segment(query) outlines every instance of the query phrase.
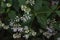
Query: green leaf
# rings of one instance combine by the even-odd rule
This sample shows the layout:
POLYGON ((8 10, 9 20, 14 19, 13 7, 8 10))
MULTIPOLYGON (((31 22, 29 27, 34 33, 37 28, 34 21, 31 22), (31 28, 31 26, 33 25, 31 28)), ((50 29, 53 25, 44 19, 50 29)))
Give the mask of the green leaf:
POLYGON ((18 0, 20 8, 22 4, 23 5, 24 5, 26 1, 27 0, 18 0))
POLYGON ((16 16, 16 15, 15 11, 10 11, 8 14, 8 15, 10 19, 14 19, 16 16))
POLYGON ((51 11, 47 11, 46 14, 47 12, 46 16, 49 17, 51 15, 51 11))
POLYGON ((53 25, 56 30, 60 30, 60 25, 57 21, 57 23, 53 25))
POLYGON ((0 9, 0 14, 4 13, 5 11, 5 9, 3 8, 0 9))
POLYGON ((43 28, 47 28, 46 27, 47 18, 45 13, 39 13, 41 14, 37 15, 37 19, 40 24, 43 28))
POLYGON ((40 9, 42 6, 42 0, 36 0, 34 7, 35 12, 36 11, 40 10, 40 9))
POLYGON ((9 4, 10 2, 12 5, 12 0, 7 0, 9 4))
POLYGON ((54 5, 50 7, 52 8, 50 9, 55 10, 57 7, 57 5, 54 5))
POLYGON ((60 11, 56 11, 57 15, 60 16, 60 11))
POLYGON ((6 8, 6 3, 2 2, 1 1, 1 6, 2 8, 6 8))
POLYGON ((36 5, 35 3, 34 10, 37 12, 46 12, 50 10, 48 6, 49 4, 49 2, 48 1, 36 0, 36 5))

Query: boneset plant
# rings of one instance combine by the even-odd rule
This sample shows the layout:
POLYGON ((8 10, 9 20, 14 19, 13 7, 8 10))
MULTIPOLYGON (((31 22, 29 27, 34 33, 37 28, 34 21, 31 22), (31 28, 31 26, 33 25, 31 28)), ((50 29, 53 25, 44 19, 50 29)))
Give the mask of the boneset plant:
MULTIPOLYGON (((21 40, 19 39, 24 40, 60 40, 59 38, 60 36, 59 37, 60 33, 59 35, 60 31, 60 8, 59 3, 60 5, 59 1, 60 2, 59 0, 0 0, 0 29, 5 31, 9 31, 10 35, 7 36, 6 39, 7 40, 21 40), (10 36, 10 39, 9 38, 10 36)), ((2 40, 4 40, 3 38, 2 40)))

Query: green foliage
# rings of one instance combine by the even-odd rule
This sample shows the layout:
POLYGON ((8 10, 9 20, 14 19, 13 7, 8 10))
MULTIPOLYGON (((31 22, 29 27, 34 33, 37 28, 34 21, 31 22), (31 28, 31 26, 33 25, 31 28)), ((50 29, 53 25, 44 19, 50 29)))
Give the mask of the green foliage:
MULTIPOLYGON (((30 9, 31 7, 31 12, 29 12, 33 15, 31 17, 32 19, 27 21, 27 23, 22 23, 22 25, 26 25, 31 26, 33 21, 35 17, 37 18, 37 22, 38 22, 40 26, 38 27, 42 26, 41 27, 45 29, 47 24, 47 20, 53 18, 52 15, 50 18, 51 13, 53 15, 52 13, 56 13, 56 16, 57 14, 59 18, 60 16, 60 10, 57 9, 58 5, 59 4, 53 5, 51 6, 49 1, 48 0, 44 1, 46 0, 35 0, 35 4, 32 6, 29 4, 24 3, 27 1, 25 0, 7 0, 7 2, 1 1, 0 2, 0 14, 4 14, 7 13, 8 14, 8 18, 11 19, 16 19, 14 18, 18 15, 20 18, 21 16, 21 15, 25 14, 24 11, 21 10, 21 5, 25 5, 29 7, 30 9), (8 8, 6 4, 8 3, 12 5, 9 7, 8 8)), ((60 24, 59 26, 60 23, 59 24, 57 20, 55 25, 54 23, 54 28, 58 30, 60 30, 60 24)), ((58 21, 60 22, 60 20, 58 21)), ((56 19, 57 19, 57 18, 56 17, 56 19)))
POLYGON ((56 11, 57 15, 60 16, 60 11, 56 11))
POLYGON ((8 14, 8 15, 10 19, 14 19, 16 16, 16 12, 14 11, 10 11, 8 14))

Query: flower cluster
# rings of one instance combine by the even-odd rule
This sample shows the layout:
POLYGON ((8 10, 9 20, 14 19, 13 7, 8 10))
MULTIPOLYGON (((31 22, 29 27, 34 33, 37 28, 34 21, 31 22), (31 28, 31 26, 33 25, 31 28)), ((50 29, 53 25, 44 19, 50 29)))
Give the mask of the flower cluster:
POLYGON ((1 19, 0 21, 0 28, 7 29, 5 30, 9 29, 9 25, 4 25, 6 24, 2 23, 1 19))
POLYGON ((47 21, 47 25, 48 25, 46 29, 48 30, 42 34, 48 38, 52 37, 51 36, 56 34, 58 32, 56 31, 55 30, 53 24, 57 23, 56 22, 54 18, 53 20, 48 19, 47 21))
POLYGON ((36 34, 36 32, 31 29, 28 28, 28 26, 23 26, 25 27, 17 27, 13 28, 15 27, 11 28, 13 29, 13 32, 15 32, 13 35, 14 40, 16 38, 21 38, 21 37, 23 33, 23 37, 26 39, 27 39, 31 36, 35 36, 36 34))
POLYGON ((22 21, 25 22, 26 22, 31 19, 32 14, 30 14, 31 9, 25 5, 21 5, 21 10, 25 12, 25 13, 21 18, 22 21))
POLYGON ((30 14, 28 13, 32 10, 30 8, 25 5, 21 5, 21 10, 28 14, 30 14))
POLYGON ((26 20, 32 19, 28 17, 31 15, 27 14, 24 14, 23 17, 20 17, 16 16, 16 17, 13 21, 11 18, 9 25, 11 27, 11 31, 12 29, 14 33, 13 36, 14 40, 15 38, 19 38, 23 35, 21 34, 25 34, 22 36, 27 39, 30 37, 28 36, 35 36, 36 34, 37 33, 26 25, 23 26, 19 23, 21 19, 23 21, 23 23, 28 21, 26 20), (24 20, 24 18, 25 18, 25 19, 24 20))

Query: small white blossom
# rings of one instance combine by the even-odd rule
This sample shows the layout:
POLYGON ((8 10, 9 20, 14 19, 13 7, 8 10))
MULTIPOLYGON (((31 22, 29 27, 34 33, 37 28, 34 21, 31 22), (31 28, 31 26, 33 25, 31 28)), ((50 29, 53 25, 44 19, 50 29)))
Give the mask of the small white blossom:
POLYGON ((13 5, 9 3, 6 4, 7 7, 11 7, 13 5))
POLYGON ((29 29, 28 26, 24 26, 24 30, 28 30, 29 29))
POLYGON ((25 33, 29 33, 29 30, 25 30, 25 33))
POLYGON ((16 31, 22 32, 23 30, 23 29, 20 24, 14 24, 13 28, 10 28, 14 31, 12 32, 18 32, 16 31))
POLYGON ((17 33, 13 34, 13 36, 14 40, 16 38, 20 38, 21 36, 21 34, 20 33, 17 33))
POLYGON ((18 27, 18 31, 21 32, 23 32, 23 28, 22 27, 18 27))
POLYGON ((2 22, 0 25, 0 28, 5 26, 4 22, 3 24, 2 22))
POLYGON ((9 27, 10 26, 7 25, 3 26, 3 29, 9 29, 9 27))
POLYGON ((8 24, 11 26, 13 26, 14 22, 12 21, 8 24))
POLYGON ((24 17, 19 18, 24 22, 27 22, 26 18, 24 17))
POLYGON ((41 33, 45 32, 41 29, 39 29, 40 33, 41 33))
POLYGON ((60 37, 58 37, 57 40, 60 40, 60 37))
POLYGON ((35 3, 35 0, 27 0, 26 3, 26 4, 30 4, 32 7, 35 3))
POLYGON ((32 15, 30 14, 24 14, 22 18, 21 16, 21 20, 23 20, 23 22, 28 22, 26 21, 30 20, 32 15))
POLYGON ((26 5, 21 5, 21 10, 23 11, 27 8, 26 5))
POLYGON ((32 34, 32 36, 36 36, 36 32, 33 31, 32 34))
POLYGON ((17 32, 17 27, 11 28, 13 30, 13 32, 17 32))
POLYGON ((0 27, 3 27, 5 24, 0 21, 0 27))
POLYGON ((25 13, 30 14, 28 13, 32 10, 29 8, 27 8, 23 11, 25 11, 25 13))
POLYGON ((29 14, 25 14, 22 16, 26 18, 26 20, 32 19, 31 18, 31 16, 33 15, 29 14))
POLYGON ((52 33, 54 31, 52 29, 47 27, 47 30, 52 33))
POLYGON ((17 16, 16 15, 15 21, 18 22, 20 21, 20 18, 17 16))
POLYGON ((28 14, 29 14, 30 10, 31 11, 30 7, 29 9, 26 5, 21 5, 21 10, 28 14))
POLYGON ((1 24, 2 28, 5 24, 3 23, 1 24))
POLYGON ((43 35, 47 37, 49 39, 52 35, 52 34, 48 32, 44 32, 43 35))
POLYGON ((25 37, 27 40, 29 38, 29 34, 26 34, 22 37, 25 37))

